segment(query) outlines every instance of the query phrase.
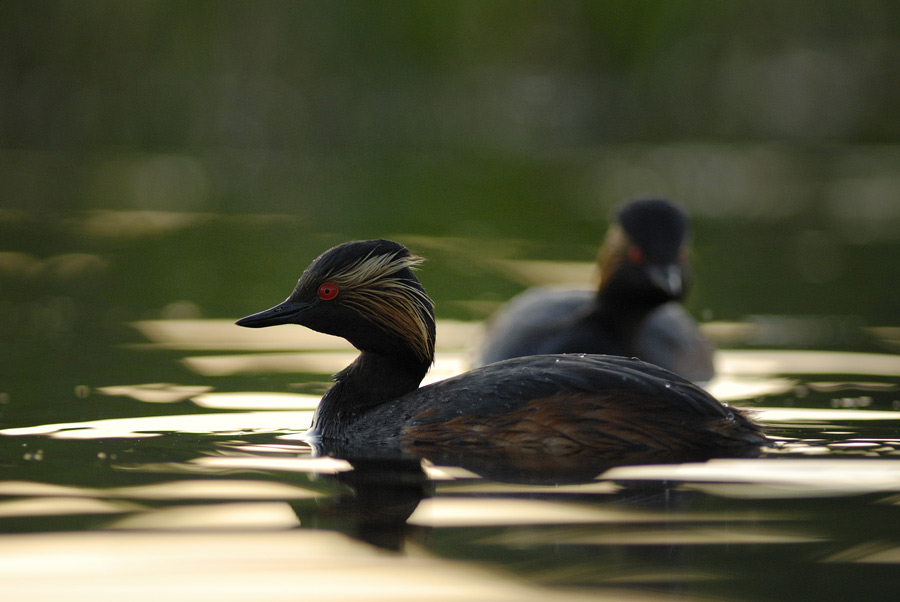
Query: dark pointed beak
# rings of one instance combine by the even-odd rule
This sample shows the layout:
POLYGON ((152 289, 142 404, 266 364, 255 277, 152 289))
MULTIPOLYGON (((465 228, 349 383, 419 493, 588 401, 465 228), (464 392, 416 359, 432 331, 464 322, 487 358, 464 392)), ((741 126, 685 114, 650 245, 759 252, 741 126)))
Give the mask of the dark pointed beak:
POLYGON ((291 323, 297 323, 302 313, 308 308, 308 304, 289 299, 269 309, 241 318, 234 323, 240 326, 251 328, 258 328, 291 323))
POLYGON ((650 265, 645 268, 650 280, 655 286, 675 299, 681 298, 684 293, 684 279, 682 267, 674 263, 665 265, 650 265))

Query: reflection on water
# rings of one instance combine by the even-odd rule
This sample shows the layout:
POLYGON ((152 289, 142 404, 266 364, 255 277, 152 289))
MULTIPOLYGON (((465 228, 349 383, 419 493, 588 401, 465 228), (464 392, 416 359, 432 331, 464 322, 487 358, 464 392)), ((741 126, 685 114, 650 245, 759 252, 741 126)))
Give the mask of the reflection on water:
MULTIPOLYGON (((162 411, 0 429, 5 478, 0 483, 0 522, 8 534, 0 539, 0 580, 17 601, 54 597, 112 599, 126 588, 149 600, 167 596, 214 600, 321 595, 333 599, 437 599, 533 600, 783 599, 816 600, 867 595, 890 598, 900 554, 900 359, 888 354, 804 350, 724 349, 717 352, 718 375, 707 387, 723 401, 750 408, 778 445, 759 457, 678 464, 619 466, 596 475, 561 466, 552 479, 526 479, 527 471, 504 472, 495 461, 486 474, 479 463, 344 459, 318 455, 302 438, 329 375, 347 364, 353 353, 344 343, 297 328, 272 331, 276 336, 259 338, 225 320, 155 320, 133 324, 150 342, 129 345, 130 353, 168 354, 207 384, 164 382, 107 384, 85 392, 98 402, 121 400, 162 411), (305 391, 217 389, 217 377, 289 373, 305 391)), ((431 381, 462 372, 479 325, 449 321, 438 323, 439 356, 431 381)))
MULTIPOLYGON (((134 327, 151 341, 149 348, 158 348, 196 350, 247 350, 260 351, 299 350, 310 351, 333 350, 354 351, 353 347, 343 339, 303 328, 274 329, 270 332, 261 330, 235 328, 231 320, 152 320, 132 323, 134 327)), ((466 349, 471 345, 472 337, 480 329, 480 324, 439 319, 437 326, 439 334, 438 338, 443 349, 466 349)))
POLYGON ((212 387, 204 386, 183 386, 166 383, 151 383, 147 384, 99 387, 96 391, 102 394, 112 396, 126 396, 142 402, 153 403, 172 403, 186 400, 212 390, 212 387))
POLYGON ((854 353, 819 351, 748 351, 744 350, 718 354, 720 358, 716 371, 749 375, 802 374, 845 374, 895 377, 900 376, 900 356, 895 355, 868 353, 854 353))
MULTIPOLYGON (((808 460, 767 458, 752 461, 744 460, 717 459, 701 464, 685 464, 673 467, 643 466, 621 467, 612 469, 603 477, 615 480, 642 481, 674 480, 691 483, 691 488, 714 491, 719 495, 757 498, 802 497, 826 497, 836 495, 853 495, 865 493, 896 492, 900 487, 900 460, 883 460, 875 462, 857 459, 823 459, 812 462, 808 460)), ((892 455, 900 455, 896 450, 892 455)))
MULTIPOLYGON (((691 3, 611 3, 517 4, 514 15, 496 3, 395 3, 397 12, 369 3, 221 4, 202 28, 185 26, 199 11, 190 3, 141 3, 138 11, 99 11, 95 3, 2 4, 0 188, 0 597, 3 601, 490 600, 724 600, 749 601, 896 600, 900 554, 900 370, 896 356, 844 352, 899 352, 900 152, 896 114, 897 10, 887 1, 862 3, 691 3), (624 466, 562 486, 499 481, 454 464, 362 463, 314 455, 302 436, 330 376, 354 353, 343 341, 300 328, 243 330, 222 319, 279 293, 309 258, 337 241, 396 234, 432 261, 422 275, 443 319, 480 320, 527 285, 593 282, 594 257, 610 206, 656 190, 682 200, 694 215, 697 288, 690 301, 721 350, 711 392, 734 405, 751 407, 779 445, 760 458, 685 464, 624 466)), ((438 360, 429 381, 463 371, 479 324, 444 320, 438 324, 438 360)))
MULTIPOLYGON (((547 598, 649 600, 679 598, 776 599, 790 583, 784 578, 759 581, 760 571, 780 575, 785 562, 804 583, 804 593, 791 599, 827 599, 830 570, 857 581, 867 566, 873 592, 886 594, 899 560, 900 459, 801 457, 784 452, 763 459, 717 460, 696 464, 620 467, 586 482, 557 487, 497 483, 457 468, 406 463, 355 463, 312 455, 309 447, 293 441, 295 433, 275 430, 256 413, 202 415, 210 424, 199 446, 176 416, 119 422, 119 429, 97 428, 95 440, 44 440, 47 434, 79 427, 60 425, 3 431, 8 440, 45 444, 44 464, 58 463, 61 455, 112 447, 109 433, 160 431, 152 441, 171 459, 162 463, 152 450, 127 450, 129 438, 96 469, 102 478, 98 487, 40 481, 40 469, 29 479, 0 481, 0 521, 21 535, 0 538, 0 572, 7 590, 30 600, 67 591, 70 599, 140 586, 161 596, 183 593, 182 587, 201 587, 197 599, 237 599, 256 587, 256 596, 276 584, 280 594, 328 590, 332 599, 371 594, 379 588, 391 599, 428 595, 451 600, 461 596, 493 600, 547 598), (26 576, 39 572, 56 577, 37 584, 26 576), (208 583, 227 583, 236 589, 224 595, 208 583), (235 416, 244 424, 240 433, 230 433, 235 416), (165 583, 153 585, 156 574, 167 575, 165 583), (387 576, 399 580, 391 590, 387 576)), ((863 410, 851 410, 845 424, 838 419, 842 410, 827 410, 848 437, 863 410)))
POLYGON ((250 503, 228 502, 220 502, 213 504, 204 504, 148 510, 140 513, 134 513, 106 524, 104 529, 139 530, 162 530, 166 531, 181 530, 275 530, 289 529, 300 525, 296 516, 292 511, 290 505, 284 502, 256 502, 250 503))
POLYGON ((0 573, 4 580, 4 590, 23 602, 58 599, 108 601, 121 599, 121 592, 129 592, 129 599, 144 602, 168 599, 227 602, 257 599, 398 600, 482 600, 542 602, 550 598, 563 601, 612 600, 652 602, 668 598, 658 595, 614 589, 601 595, 591 592, 534 586, 509 574, 470 563, 450 561, 421 554, 406 556, 387 555, 334 531, 298 530, 277 532, 183 533, 99 532, 87 538, 55 533, 38 537, 12 536, 5 538, 9 545, 0 547, 0 573), (34 579, 34 575, 46 575, 51 567, 55 579, 34 579))
POLYGON ((286 412, 272 411, 247 414, 225 413, 142 417, 91 421, 76 423, 64 423, 5 429, 0 434, 9 436, 40 435, 63 439, 141 438, 159 436, 166 433, 192 433, 197 434, 257 432, 262 431, 282 431, 291 427, 303 430, 308 428, 313 412, 286 412))
MULTIPOLYGON (((258 353, 184 357, 182 361, 191 371, 204 376, 228 376, 238 374, 278 373, 293 374, 298 372, 321 375, 331 375, 341 370, 354 360, 357 353, 345 340, 300 328, 274 329, 275 336, 267 338, 268 331, 235 328, 233 322, 225 320, 156 320, 135 323, 134 327, 152 341, 149 348, 156 349, 223 351, 246 350, 258 353)), ((468 350, 480 330, 479 324, 445 320, 440 320, 437 324, 439 355, 423 384, 446 378, 464 371, 468 361, 468 350)))

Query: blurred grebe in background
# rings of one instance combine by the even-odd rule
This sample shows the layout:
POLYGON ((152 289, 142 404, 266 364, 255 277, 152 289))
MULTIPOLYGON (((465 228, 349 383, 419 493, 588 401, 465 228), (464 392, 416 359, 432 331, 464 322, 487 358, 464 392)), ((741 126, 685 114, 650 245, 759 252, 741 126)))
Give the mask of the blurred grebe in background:
POLYGON ((530 289, 515 297, 490 319, 474 361, 477 366, 515 357, 554 353, 598 353, 640 358, 696 382, 709 380, 714 376, 713 348, 693 319, 679 302, 685 297, 690 281, 689 248, 690 242, 688 217, 678 205, 663 198, 631 201, 618 209, 599 253, 600 281, 598 291, 543 287, 530 289))
POLYGON ((430 448, 497 449, 517 454, 523 450, 566 457, 617 458, 638 454, 681 461, 719 456, 746 455, 767 442, 759 427, 737 409, 727 407, 694 384, 660 368, 637 360, 603 355, 548 355, 524 357, 495 363, 418 389, 420 383, 434 359, 435 331, 433 304, 412 270, 421 260, 400 244, 385 240, 347 242, 325 252, 307 267, 289 298, 274 307, 236 321, 241 326, 256 328, 282 324, 297 324, 346 339, 362 353, 345 369, 338 373, 316 410, 308 437, 313 441, 352 443, 355 449, 397 446, 406 450, 430 448))

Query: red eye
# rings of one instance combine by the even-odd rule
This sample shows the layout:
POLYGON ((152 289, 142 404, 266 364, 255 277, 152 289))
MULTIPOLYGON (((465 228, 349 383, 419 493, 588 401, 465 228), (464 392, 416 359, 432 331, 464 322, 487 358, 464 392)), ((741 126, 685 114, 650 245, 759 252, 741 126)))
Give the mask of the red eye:
POLYGON ((330 282, 325 282, 319 286, 318 291, 318 295, 320 299, 328 301, 334 299, 338 295, 339 291, 338 286, 330 282))
POLYGON ((631 263, 635 264, 639 264, 644 261, 644 257, 643 253, 639 247, 635 246, 631 246, 628 250, 628 258, 631 263))

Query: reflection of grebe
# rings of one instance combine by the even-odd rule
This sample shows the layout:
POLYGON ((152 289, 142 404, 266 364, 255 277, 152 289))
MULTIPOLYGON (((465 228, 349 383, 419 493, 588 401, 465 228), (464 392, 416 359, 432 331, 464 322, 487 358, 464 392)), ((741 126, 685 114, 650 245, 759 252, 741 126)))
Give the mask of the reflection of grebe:
POLYGON ((686 294, 690 280, 688 218, 680 208, 669 201, 652 199, 629 202, 617 211, 599 254, 601 282, 597 291, 556 288, 529 289, 515 298, 491 319, 476 361, 479 365, 519 356, 552 353, 600 353, 637 357, 665 368, 693 381, 709 380, 713 376, 712 347, 679 302, 686 294))
POLYGON ((664 370, 637 360, 601 355, 549 355, 518 358, 490 365, 417 389, 433 360, 435 333, 434 305, 411 270, 421 261, 400 244, 383 240, 344 243, 322 254, 308 266, 291 295, 277 306, 238 320, 238 326, 259 327, 291 323, 345 338, 362 352, 355 361, 334 377, 335 384, 327 391, 317 409, 309 435, 320 440, 364 446, 438 447, 444 449, 496 449, 508 454, 529 451, 569 457, 590 456, 611 458, 647 452, 685 456, 742 455, 766 442, 761 430, 738 410, 728 408, 692 383, 664 370))

